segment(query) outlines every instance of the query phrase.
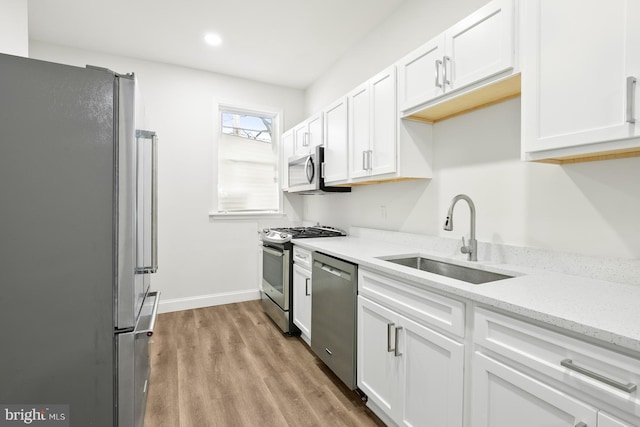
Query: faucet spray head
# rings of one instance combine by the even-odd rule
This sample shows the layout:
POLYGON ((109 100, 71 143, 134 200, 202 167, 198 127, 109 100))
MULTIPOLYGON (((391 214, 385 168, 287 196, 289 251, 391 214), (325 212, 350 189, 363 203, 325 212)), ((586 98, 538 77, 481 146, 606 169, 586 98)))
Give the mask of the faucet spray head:
POLYGON ((446 231, 452 231, 453 229, 453 225, 452 216, 450 215, 449 214, 446 218, 443 228, 446 231))

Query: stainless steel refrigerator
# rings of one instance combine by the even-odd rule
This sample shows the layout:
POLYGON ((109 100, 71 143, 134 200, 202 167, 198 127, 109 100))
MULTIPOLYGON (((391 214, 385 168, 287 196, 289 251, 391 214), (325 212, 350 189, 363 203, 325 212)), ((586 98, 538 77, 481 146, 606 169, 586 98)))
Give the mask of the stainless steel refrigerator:
POLYGON ((73 427, 104 426, 139 427, 143 422, 149 375, 149 342, 155 323, 159 299, 158 293, 150 292, 150 275, 157 270, 157 139, 155 133, 142 130, 135 77, 93 67, 81 68, 0 54, 0 404, 30 410, 38 405, 68 405, 66 420, 73 427))

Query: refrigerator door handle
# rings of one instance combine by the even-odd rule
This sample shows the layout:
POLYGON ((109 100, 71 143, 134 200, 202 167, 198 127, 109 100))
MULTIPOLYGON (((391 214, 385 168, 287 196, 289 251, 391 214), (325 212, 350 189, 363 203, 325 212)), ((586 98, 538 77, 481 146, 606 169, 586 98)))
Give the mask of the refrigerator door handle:
POLYGON ((157 219, 158 207, 158 160, 157 155, 158 139, 157 134, 153 133, 152 140, 152 208, 151 217, 152 225, 152 240, 151 244, 152 256, 151 272, 154 273, 158 271, 158 223, 157 219))
MULTIPOLYGON (((138 207, 138 215, 143 215, 144 221, 149 220, 150 230, 148 237, 143 231, 143 241, 138 243, 145 247, 149 246, 150 252, 150 259, 147 259, 143 248, 142 255, 139 260, 139 264, 136 270, 137 273, 156 273, 158 268, 158 223, 157 219, 158 205, 158 163, 157 154, 158 138, 155 132, 143 130, 136 130, 136 140, 145 139, 151 141, 150 160, 150 176, 148 175, 150 182, 150 203, 148 217, 145 209, 144 196, 138 200, 143 200, 142 205, 138 207)), ((144 165, 145 161, 144 157, 147 150, 143 148, 137 152, 144 158, 139 159, 139 165, 144 165)), ((145 192, 145 179, 142 177, 142 181, 138 181, 138 191, 145 192)), ((142 173, 148 173, 142 166, 142 173)))

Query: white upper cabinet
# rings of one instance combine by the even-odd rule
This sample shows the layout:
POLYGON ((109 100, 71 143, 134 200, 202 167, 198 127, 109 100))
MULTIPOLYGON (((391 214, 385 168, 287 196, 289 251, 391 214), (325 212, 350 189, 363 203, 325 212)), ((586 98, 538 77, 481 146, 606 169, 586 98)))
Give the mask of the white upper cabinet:
MULTIPOLYGON (((458 90, 473 85, 478 85, 495 81, 512 73, 516 63, 515 52, 515 16, 513 0, 496 0, 483 7, 419 48, 398 62, 399 84, 399 106, 403 116, 421 115, 416 113, 434 103, 442 101, 438 99, 451 93, 446 99, 458 95, 458 90)), ((438 117, 433 118, 428 114, 422 119, 436 121, 438 117)), ((476 102, 494 102, 495 98, 484 101, 482 96, 476 102)), ((519 85, 512 90, 519 92, 519 85)), ((499 91, 494 91, 490 96, 494 96, 499 91)), ((510 96, 514 94, 504 94, 510 96)))
POLYGON ((523 54, 522 75, 522 136, 523 160, 539 160, 559 163, 603 155, 623 157, 640 150, 640 133, 640 98, 634 78, 640 78, 640 26, 637 21, 640 14, 640 0, 583 1, 579 0, 528 0, 523 2, 522 43, 523 54))
POLYGON ((323 115, 320 113, 309 118, 295 127, 293 131, 295 135, 295 144, 294 155, 302 155, 310 153, 313 149, 315 147, 323 144, 323 115))
POLYGON ((368 81, 359 86, 347 95, 348 101, 348 129, 349 145, 348 149, 349 159, 349 178, 358 178, 367 176, 369 171, 367 164, 367 160, 370 144, 370 126, 371 122, 370 101, 370 86, 368 81))
POLYGON ((293 129, 292 129, 282 134, 280 144, 281 142, 281 168, 280 166, 281 174, 281 188, 286 191, 288 188, 288 158, 294 155, 294 133, 293 129))
POLYGON ((399 108, 402 111, 408 110, 414 107, 444 94, 444 86, 442 83, 442 61, 444 56, 444 34, 433 39, 401 60, 398 64, 398 74, 399 108))
POLYGON ((371 128, 369 166, 371 175, 378 175, 396 172, 397 111, 396 96, 396 72, 395 67, 390 67, 370 80, 371 94, 371 128))
POLYGON ((445 55, 443 59, 443 80, 446 91, 458 89, 510 69, 514 67, 514 13, 513 0, 497 0, 488 4, 449 29, 445 34, 445 55))
POLYGON ((348 178, 348 127, 347 98, 343 97, 329 106, 324 111, 324 133, 325 137, 324 152, 324 176, 326 184, 346 182, 348 178))
POLYGON ((348 95, 349 119, 348 123, 349 131, 349 178, 360 178, 396 172, 397 113, 396 104, 396 79, 395 66, 386 69, 355 89, 348 95))

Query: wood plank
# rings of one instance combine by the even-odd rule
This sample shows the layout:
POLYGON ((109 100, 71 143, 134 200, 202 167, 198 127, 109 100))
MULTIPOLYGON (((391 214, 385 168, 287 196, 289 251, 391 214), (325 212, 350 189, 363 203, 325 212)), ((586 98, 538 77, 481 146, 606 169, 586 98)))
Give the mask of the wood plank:
POLYGON ((634 157, 640 157, 640 148, 631 148, 629 149, 624 149, 607 151, 603 152, 562 157, 545 159, 535 161, 539 163, 546 163, 562 165, 567 164, 587 162, 595 161, 610 160, 634 157))
POLYGON ((482 87, 474 88, 462 89, 462 92, 456 95, 452 93, 453 97, 444 100, 440 102, 437 101, 421 110, 410 115, 407 119, 435 123, 463 114, 521 96, 521 78, 519 73, 490 83, 482 87))
POLYGON ((271 426, 378 426, 384 425, 364 404, 356 393, 348 389, 312 352, 300 338, 284 336, 262 311, 258 300, 159 315, 151 349, 152 372, 144 427, 271 426))

